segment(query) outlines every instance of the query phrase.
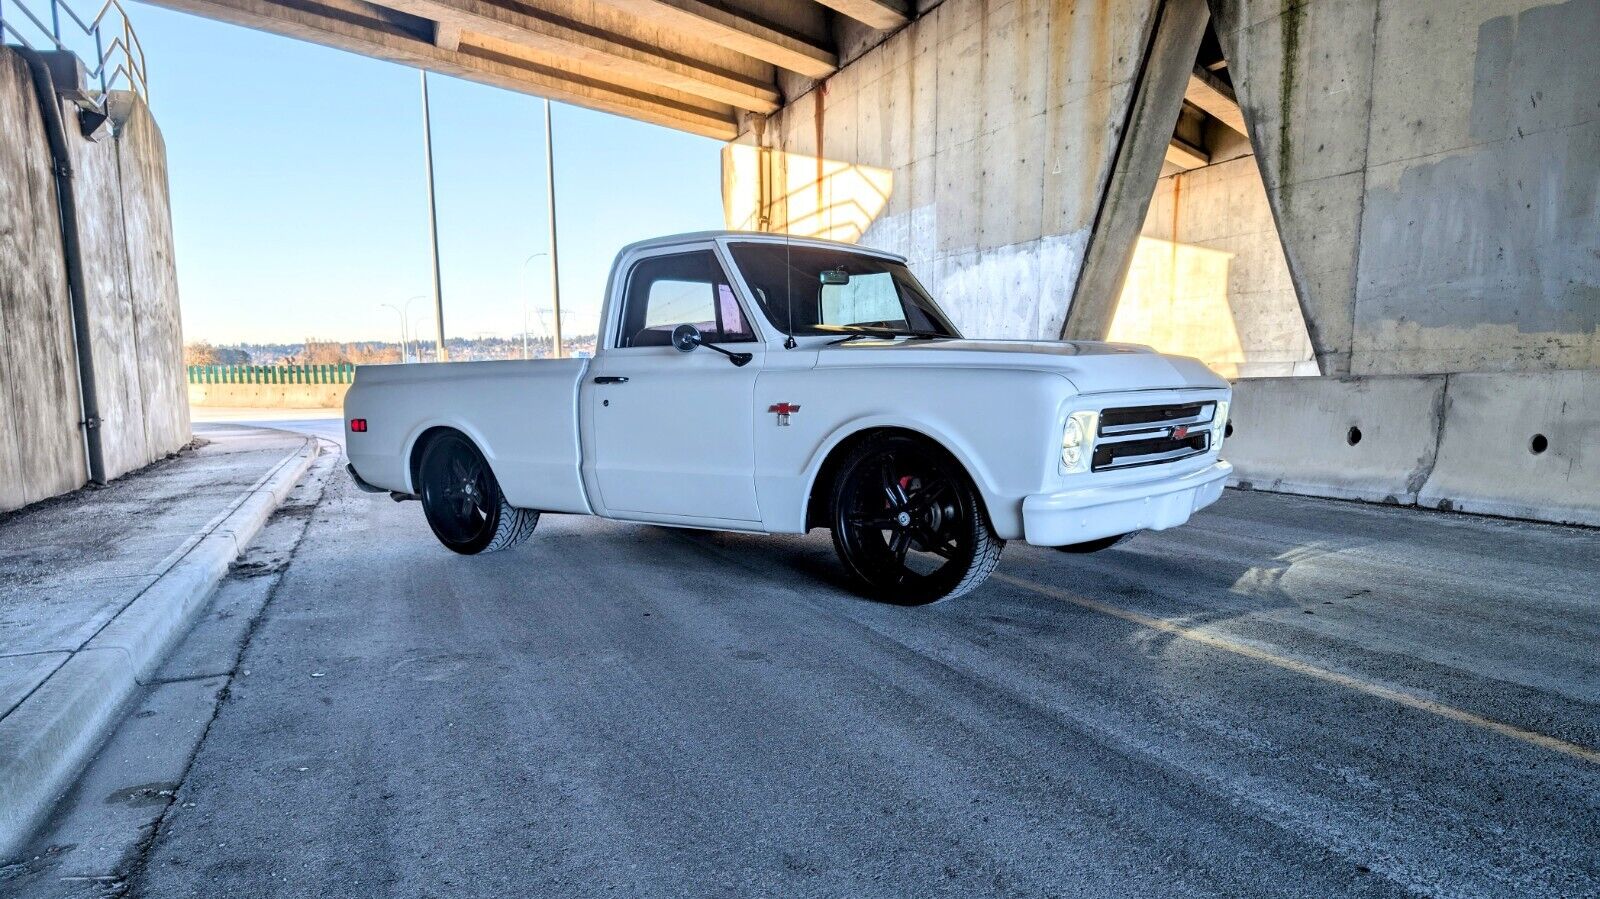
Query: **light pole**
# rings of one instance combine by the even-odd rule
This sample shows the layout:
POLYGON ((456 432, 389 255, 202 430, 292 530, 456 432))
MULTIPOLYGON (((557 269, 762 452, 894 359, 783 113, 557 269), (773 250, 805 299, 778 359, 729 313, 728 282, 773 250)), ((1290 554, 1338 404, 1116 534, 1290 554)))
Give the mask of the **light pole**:
POLYGON ((408 361, 407 354, 407 322, 405 313, 398 307, 393 304, 380 304, 381 308, 388 308, 395 311, 400 320, 400 343, 399 348, 401 357, 400 362, 403 364, 408 361))
POLYGON ((547 98, 544 103, 545 125, 545 137, 547 156, 547 189, 550 242, 551 278, 554 313, 553 318, 553 358, 561 358, 563 354, 560 307, 560 298, 555 180, 554 175, 553 140, 551 103, 547 98))
POLYGON ((427 75, 427 71, 420 71, 421 103, 429 208, 430 237, 432 249, 433 295, 435 303, 436 343, 436 360, 442 362, 447 361, 444 331, 444 317, 442 305, 442 290, 436 202, 431 134, 431 126, 427 75))
POLYGON ((541 251, 529 255, 525 260, 522 266, 522 277, 524 292, 524 326, 522 330, 522 359, 529 359, 528 333, 529 325, 529 304, 531 300, 531 286, 528 282, 527 273, 527 266, 532 260, 541 256, 549 256, 549 252, 541 251))

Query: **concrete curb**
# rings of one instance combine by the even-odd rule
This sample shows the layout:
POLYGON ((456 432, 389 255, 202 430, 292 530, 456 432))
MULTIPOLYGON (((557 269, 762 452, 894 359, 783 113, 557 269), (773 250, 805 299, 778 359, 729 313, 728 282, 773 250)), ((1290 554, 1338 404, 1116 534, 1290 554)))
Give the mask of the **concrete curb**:
POLYGON ((310 437, 158 565, 158 577, 0 722, 0 860, 7 860, 26 847, 27 840, 118 720, 122 705, 159 664, 170 647, 184 635, 231 563, 304 476, 321 451, 321 441, 310 437))

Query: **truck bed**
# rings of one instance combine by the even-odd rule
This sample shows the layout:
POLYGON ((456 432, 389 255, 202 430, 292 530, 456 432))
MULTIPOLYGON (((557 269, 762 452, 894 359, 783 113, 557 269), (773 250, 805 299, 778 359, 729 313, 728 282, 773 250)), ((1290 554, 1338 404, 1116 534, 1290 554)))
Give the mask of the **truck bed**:
POLYGON ((411 480, 411 454, 418 438, 433 427, 454 428, 469 436, 485 455, 508 501, 514 506, 545 511, 590 513, 581 478, 578 421, 578 390, 589 363, 587 359, 559 359, 359 366, 345 402, 346 421, 359 417, 368 421, 366 433, 346 433, 349 459, 363 479, 376 486, 404 493, 416 492, 411 480))

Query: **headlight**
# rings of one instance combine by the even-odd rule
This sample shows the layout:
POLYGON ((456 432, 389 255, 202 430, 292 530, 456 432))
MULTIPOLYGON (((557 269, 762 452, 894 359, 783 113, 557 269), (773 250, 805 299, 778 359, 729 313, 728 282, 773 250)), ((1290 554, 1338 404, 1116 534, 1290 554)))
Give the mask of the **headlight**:
POLYGON ((1088 471, 1097 427, 1098 413, 1094 411, 1082 411, 1072 413, 1065 422, 1061 445, 1061 463, 1064 474, 1088 471))
POLYGON ((1225 438, 1230 404, 1228 400, 1217 401, 1211 428, 1212 430, 1211 447, 1219 450, 1225 438))

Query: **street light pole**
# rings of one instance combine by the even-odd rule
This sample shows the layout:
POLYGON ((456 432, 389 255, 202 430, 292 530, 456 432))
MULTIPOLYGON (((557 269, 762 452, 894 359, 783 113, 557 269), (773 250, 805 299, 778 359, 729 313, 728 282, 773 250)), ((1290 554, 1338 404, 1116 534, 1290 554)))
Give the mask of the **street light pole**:
POLYGON ((395 311, 400 320, 400 350, 401 358, 400 362, 403 364, 408 361, 407 354, 407 324, 405 315, 400 308, 392 304, 381 304, 382 307, 395 311))
POLYGON ((421 103, 429 208, 430 237, 432 249, 433 296, 435 304, 436 343, 436 360, 442 362, 447 361, 445 343, 444 320, 436 202, 427 71, 420 71, 421 103))
POLYGON ((561 358, 563 354, 561 323, 556 200, 554 169, 551 102, 546 98, 544 107, 547 168, 547 184, 552 290, 554 312, 553 347, 553 358, 561 358))
POLYGON ((541 256, 549 256, 548 252, 541 251, 528 255, 522 266, 522 275, 524 298, 524 326, 522 330, 522 357, 525 361, 529 357, 528 334, 529 320, 528 312, 531 299, 531 285, 528 280, 527 273, 527 266, 532 260, 541 256))

